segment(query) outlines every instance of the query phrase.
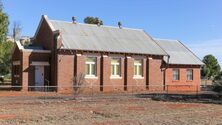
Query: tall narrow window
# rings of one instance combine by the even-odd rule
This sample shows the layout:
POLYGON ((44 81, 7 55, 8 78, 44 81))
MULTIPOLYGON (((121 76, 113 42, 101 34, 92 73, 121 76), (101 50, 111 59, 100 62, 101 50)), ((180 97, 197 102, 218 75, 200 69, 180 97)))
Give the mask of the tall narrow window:
POLYGON ((96 58, 94 57, 88 57, 87 59, 86 57, 85 68, 85 72, 86 76, 96 76, 96 58))
POLYGON ((14 65, 14 77, 19 77, 19 65, 14 65))
POLYGON ((191 69, 187 69, 187 80, 191 81, 192 79, 193 81, 193 70, 191 69))
POLYGON ((134 77, 142 77, 143 73, 141 72, 143 71, 142 68, 142 60, 140 59, 135 59, 134 62, 134 77))
POLYGON ((111 76, 116 77, 120 77, 120 59, 116 58, 112 58, 114 59, 111 59, 111 76))
POLYGON ((179 74, 180 76, 179 72, 179 69, 173 69, 173 80, 179 80, 179 74))

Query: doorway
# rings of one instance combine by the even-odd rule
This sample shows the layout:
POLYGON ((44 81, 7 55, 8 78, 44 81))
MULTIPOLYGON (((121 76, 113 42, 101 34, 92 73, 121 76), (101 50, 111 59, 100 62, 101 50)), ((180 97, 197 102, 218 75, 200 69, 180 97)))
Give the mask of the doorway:
POLYGON ((43 91, 44 89, 44 66, 35 66, 35 89, 33 90, 38 91, 43 91))

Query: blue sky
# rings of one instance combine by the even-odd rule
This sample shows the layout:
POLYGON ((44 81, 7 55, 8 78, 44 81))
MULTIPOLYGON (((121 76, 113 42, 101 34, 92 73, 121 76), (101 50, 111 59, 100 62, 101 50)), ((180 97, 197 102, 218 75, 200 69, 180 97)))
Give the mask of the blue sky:
MULTIPOLYGON (((118 21, 122 22, 123 26, 134 28, 142 28, 152 36, 155 38, 176 39, 180 40, 192 50, 201 58, 207 54, 212 54, 216 56, 221 63, 222 61, 222 15, 221 17, 222 9, 222 0, 108 0, 39 0, 2 0, 4 6, 4 10, 9 16, 10 22, 12 25, 14 21, 19 22, 22 26, 22 35, 33 36, 42 15, 45 14, 51 19, 71 21, 71 16, 76 16, 78 21, 79 22, 83 22, 84 17, 89 16, 96 16, 102 19, 105 25, 109 25, 116 26, 118 21)), ((10 28, 9 35, 11 32, 12 26, 10 25, 9 30, 10 28)))

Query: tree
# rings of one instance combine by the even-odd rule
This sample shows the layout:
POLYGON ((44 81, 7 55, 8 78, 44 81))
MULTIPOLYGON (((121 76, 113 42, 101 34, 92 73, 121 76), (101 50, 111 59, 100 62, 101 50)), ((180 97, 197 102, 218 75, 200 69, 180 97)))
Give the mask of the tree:
POLYGON ((13 47, 13 43, 9 42, 6 42, 7 33, 8 31, 8 27, 9 23, 7 14, 3 12, 3 6, 1 2, 1 0, 0 1, 0 75, 5 75, 9 73, 10 73, 10 59, 11 51, 13 47))
POLYGON ((5 75, 9 74, 11 70, 10 66, 11 62, 10 64, 11 59, 10 59, 13 46, 13 43, 11 42, 1 42, 0 45, 0 75, 5 75))
POLYGON ((222 72, 221 70, 218 74, 218 75, 215 76, 215 80, 222 80, 222 72))
POLYGON ((84 19, 84 23, 89 24, 98 24, 103 25, 103 21, 101 20, 97 17, 91 17, 89 16, 84 19))
POLYGON ((218 63, 217 59, 212 55, 206 55, 203 59, 202 61, 206 64, 202 67, 201 73, 202 77, 203 77, 208 80, 210 80, 208 79, 214 80, 216 76, 218 76, 220 73, 220 69, 221 71, 220 65, 218 63))
POLYGON ((14 42, 20 40, 21 36, 21 30, 22 30, 21 26, 19 22, 14 22, 13 25, 13 36, 14 42))
POLYGON ((8 27, 9 23, 7 14, 3 12, 3 6, 1 0, 0 2, 0 42, 2 42, 6 40, 7 35, 8 31, 8 27))

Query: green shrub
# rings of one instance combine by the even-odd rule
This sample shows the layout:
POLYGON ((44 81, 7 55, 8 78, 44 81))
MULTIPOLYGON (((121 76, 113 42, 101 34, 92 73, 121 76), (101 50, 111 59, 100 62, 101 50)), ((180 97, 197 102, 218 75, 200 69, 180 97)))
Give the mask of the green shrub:
POLYGON ((220 82, 215 82, 213 85, 213 89, 211 89, 215 92, 222 92, 222 83, 220 82))

